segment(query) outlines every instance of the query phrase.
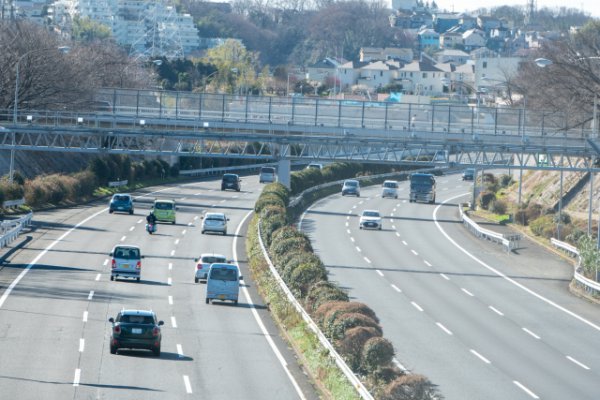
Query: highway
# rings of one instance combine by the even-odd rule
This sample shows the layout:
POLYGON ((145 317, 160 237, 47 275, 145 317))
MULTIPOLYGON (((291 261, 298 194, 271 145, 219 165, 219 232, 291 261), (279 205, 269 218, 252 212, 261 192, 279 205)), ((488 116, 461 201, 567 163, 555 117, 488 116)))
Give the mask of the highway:
POLYGON ((600 314, 597 306, 575 297, 567 291, 573 268, 570 263, 530 243, 510 254, 504 252, 501 246, 474 238, 459 222, 457 203, 471 200, 472 183, 462 182, 459 174, 438 177, 437 204, 408 203, 408 182, 400 182, 399 199, 382 199, 380 186, 362 188, 361 198, 333 195, 314 204, 303 216, 301 227, 310 237, 316 252, 327 266, 331 279, 347 289, 352 299, 368 304, 378 315, 386 338, 392 341, 396 350, 396 360, 399 366, 428 377, 448 400, 565 399, 591 400, 600 398, 600 314), (385 217, 382 231, 358 230, 358 217, 363 209, 378 209, 385 217))
POLYGON ((279 334, 257 292, 246 265, 243 224, 248 221, 256 199, 262 188, 256 176, 243 177, 242 192, 220 191, 220 181, 205 181, 153 188, 137 194, 135 215, 107 213, 107 200, 73 208, 39 212, 34 215, 35 230, 31 234, 32 240, 0 265, 0 399, 172 399, 195 398, 218 399, 318 399, 317 394, 279 334), (153 309, 163 323, 162 355, 157 359, 148 351, 120 350, 116 356, 109 353, 110 318, 123 308, 153 309), (238 306, 216 301, 209 305, 205 304, 205 284, 194 284, 194 257, 211 250, 238 260, 245 280, 238 306), (110 281, 109 251, 118 243, 139 245, 144 255, 141 282, 130 280, 110 281), (178 203, 177 225, 159 224, 157 234, 150 235, 144 231, 145 219, 153 197, 174 198, 178 203), (200 234, 201 214, 208 210, 224 211, 230 219, 227 236, 200 234))

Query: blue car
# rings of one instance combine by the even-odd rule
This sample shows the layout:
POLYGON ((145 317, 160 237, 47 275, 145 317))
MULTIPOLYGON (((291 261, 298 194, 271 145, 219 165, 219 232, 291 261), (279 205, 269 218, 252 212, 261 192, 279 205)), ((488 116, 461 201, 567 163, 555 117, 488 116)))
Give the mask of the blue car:
POLYGON ((133 199, 131 195, 127 194, 118 193, 113 195, 110 201, 109 206, 109 213, 112 213, 116 211, 129 213, 130 215, 134 213, 134 208, 133 199))

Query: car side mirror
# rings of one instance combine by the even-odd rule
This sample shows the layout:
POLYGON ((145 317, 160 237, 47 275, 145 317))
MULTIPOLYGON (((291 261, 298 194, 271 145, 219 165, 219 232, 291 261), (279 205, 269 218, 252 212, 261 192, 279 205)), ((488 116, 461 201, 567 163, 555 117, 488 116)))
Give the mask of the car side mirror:
POLYGON ((197 262, 199 261, 199 258, 194 258, 194 261, 197 262))
POLYGON ((110 255, 108 256, 113 257, 114 253, 112 252, 108 254, 110 255))
POLYGON ((163 322, 162 320, 158 322, 159 327, 160 326, 164 325, 164 320, 163 322))
POLYGON ((142 259, 143 259, 146 257, 143 255, 139 257, 142 259))
POLYGON ((227 263, 229 264, 233 264, 234 262, 234 260, 228 260, 227 263))
POLYGON ((226 218, 227 221, 230 221, 230 218, 226 218))
POLYGON ((109 322, 114 323, 115 321, 113 317, 110 317, 108 320, 109 322))
POLYGON ((203 215, 199 218, 204 219, 204 216, 203 215))
POLYGON ((243 276, 241 274, 238 279, 239 280, 243 280, 243 276))

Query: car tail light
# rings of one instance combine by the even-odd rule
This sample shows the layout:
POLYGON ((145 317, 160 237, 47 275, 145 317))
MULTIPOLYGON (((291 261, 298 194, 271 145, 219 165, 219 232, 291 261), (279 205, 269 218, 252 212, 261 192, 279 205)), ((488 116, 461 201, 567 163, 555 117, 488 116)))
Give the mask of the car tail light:
POLYGON ((119 325, 117 325, 113 327, 113 331, 115 334, 119 334, 121 333, 121 329, 119 325))
POLYGON ((139 269, 137 270, 141 269, 141 261, 137 261, 136 265, 136 269, 139 269))
POLYGON ((197 269, 199 270, 203 269, 203 268, 202 264, 197 264, 197 269))
POLYGON ((158 327, 154 327, 152 333, 153 336, 158 336, 160 332, 160 329, 158 327))
POLYGON ((117 268, 117 264, 115 259, 112 260, 111 268, 113 269, 117 268))

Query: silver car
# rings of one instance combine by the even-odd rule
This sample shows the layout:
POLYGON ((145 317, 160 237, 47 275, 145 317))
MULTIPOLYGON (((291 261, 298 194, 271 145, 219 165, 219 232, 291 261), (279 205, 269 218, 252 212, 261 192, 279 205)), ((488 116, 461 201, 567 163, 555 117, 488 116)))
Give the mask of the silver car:
POLYGON ((227 232, 227 221, 230 219, 226 217, 224 213, 206 213, 202 218, 203 220, 202 224, 201 233, 212 232, 220 233, 226 236, 227 232))
POLYGON ((398 182, 393 180, 387 180, 383 182, 382 194, 382 198, 388 197, 397 199, 398 197, 397 188, 398 190, 398 182))
POLYGON ((196 263, 195 276, 194 280, 196 284, 200 280, 207 280, 209 270, 211 264, 216 263, 230 263, 224 255, 217 254, 213 253, 202 253, 199 258, 195 258, 194 260, 196 263))
POLYGON ((142 263, 141 261, 144 257, 141 252, 139 247, 130 245, 116 245, 109 255, 111 258, 111 273, 110 280, 112 281, 119 277, 124 277, 136 279, 139 283, 141 275, 142 263))

